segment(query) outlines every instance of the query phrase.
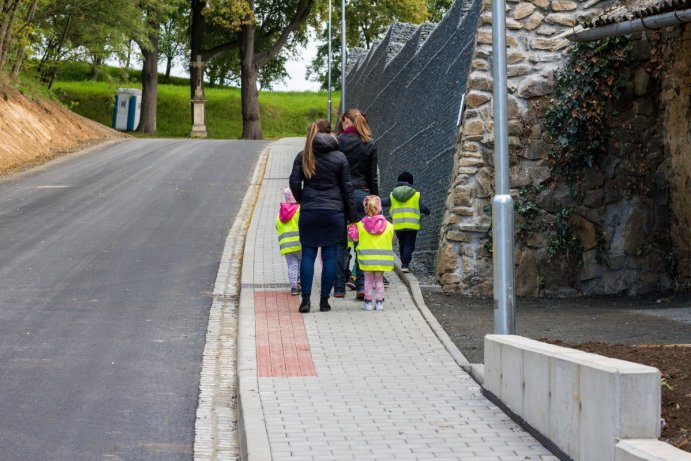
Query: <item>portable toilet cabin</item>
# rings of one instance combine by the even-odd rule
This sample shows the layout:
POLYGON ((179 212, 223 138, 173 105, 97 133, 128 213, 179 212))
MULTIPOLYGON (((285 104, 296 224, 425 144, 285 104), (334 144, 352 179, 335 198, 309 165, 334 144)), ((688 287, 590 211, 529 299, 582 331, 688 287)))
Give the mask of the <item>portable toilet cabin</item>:
POLYGON ((141 102, 141 91, 137 89, 127 88, 117 88, 115 96, 115 103, 113 113, 113 128, 122 131, 133 131, 137 129, 140 120, 141 102))

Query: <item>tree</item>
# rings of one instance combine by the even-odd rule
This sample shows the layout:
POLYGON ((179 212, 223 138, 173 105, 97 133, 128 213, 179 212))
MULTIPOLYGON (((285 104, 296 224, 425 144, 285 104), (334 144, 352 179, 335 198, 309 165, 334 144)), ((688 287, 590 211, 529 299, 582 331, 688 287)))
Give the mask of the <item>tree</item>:
POLYGON ((158 64, 159 57, 158 53, 159 35, 162 23, 169 19, 181 5, 183 0, 142 0, 141 5, 143 12, 143 27, 145 34, 132 38, 139 46, 143 57, 142 72, 142 93, 140 119, 137 131, 150 134, 156 132, 157 108, 158 64))
MULTIPOLYGON (((1 24, 12 19, 9 30, 14 32, 5 37, 2 46, 5 62, 13 59, 13 74, 18 75, 27 54, 33 50, 41 54, 39 70, 42 79, 50 88, 60 63, 65 58, 88 55, 92 62, 102 61, 125 42, 125 35, 141 33, 140 12, 131 0, 111 0, 107 2, 95 0, 0 0, 0 9, 14 1, 20 14, 0 16, 1 24)), ((4 25, 0 24, 0 29, 8 31, 4 25)))
POLYGON ((439 22, 442 18, 444 14, 451 6, 454 0, 427 0, 427 4, 428 10, 430 14, 429 20, 433 22, 439 22))
POLYGON ((175 60, 188 54, 189 50, 189 38, 188 33, 190 18, 190 11, 183 8, 179 8, 162 22, 159 37, 158 47, 160 56, 165 59, 166 63, 164 76, 167 82, 169 79, 172 66, 175 60))
POLYGON ((240 73, 243 125, 242 139, 261 139, 262 137, 257 84, 263 68, 269 65, 280 66, 281 52, 306 42, 306 32, 305 25, 313 6, 315 0, 250 0, 246 1, 232 0, 210 0, 206 3, 199 0, 193 0, 192 57, 201 54, 205 63, 223 51, 237 49, 240 57, 240 73), (195 20, 195 4, 215 27, 235 32, 231 37, 202 51, 201 46, 204 35, 204 21, 195 20), (201 8, 200 3, 205 3, 208 9, 201 8))

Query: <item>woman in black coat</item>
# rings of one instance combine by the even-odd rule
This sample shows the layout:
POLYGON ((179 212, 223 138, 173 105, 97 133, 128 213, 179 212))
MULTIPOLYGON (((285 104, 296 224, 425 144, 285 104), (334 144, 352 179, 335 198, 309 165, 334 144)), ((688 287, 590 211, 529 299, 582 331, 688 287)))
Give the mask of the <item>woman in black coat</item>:
MULTIPOLYGON (((377 149, 367 119, 359 109, 353 108, 344 111, 340 121, 342 130, 338 137, 339 148, 345 155, 349 162, 351 178, 354 190, 354 199, 357 207, 356 216, 358 220, 364 217, 364 208, 360 208, 365 197, 369 195, 379 195, 377 149)), ((339 245, 338 263, 339 267, 334 288, 335 296, 340 297, 345 294, 345 285, 346 247, 344 242, 339 245)), ((364 299, 364 279, 362 273, 358 269, 356 281, 357 299, 364 299)))
POLYGON ((343 237, 347 223, 356 222, 353 190, 348 162, 344 154, 338 150, 338 140, 332 135, 329 123, 325 120, 318 120, 310 125, 306 142, 305 149, 296 156, 289 180, 290 188, 300 206, 299 230, 302 253, 300 270, 302 297, 299 312, 306 313, 310 311, 310 298, 314 274, 314 262, 319 248, 321 248, 322 264, 320 311, 326 312, 331 309, 328 300, 336 274, 336 250, 343 237))

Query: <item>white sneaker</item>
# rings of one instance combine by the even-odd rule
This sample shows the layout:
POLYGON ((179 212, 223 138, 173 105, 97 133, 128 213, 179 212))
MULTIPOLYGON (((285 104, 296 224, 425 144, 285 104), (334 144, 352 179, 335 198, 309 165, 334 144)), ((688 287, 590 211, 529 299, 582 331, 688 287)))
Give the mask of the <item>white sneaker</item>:
POLYGON ((383 300, 377 300, 375 304, 375 308, 378 312, 379 311, 383 310, 384 307, 383 300))
POLYGON ((373 305, 371 299, 370 301, 366 301, 363 303, 362 310, 371 311, 373 310, 373 305))
POLYGON ((411 270, 407 267, 402 267, 401 271, 404 273, 409 273, 410 271, 411 270))

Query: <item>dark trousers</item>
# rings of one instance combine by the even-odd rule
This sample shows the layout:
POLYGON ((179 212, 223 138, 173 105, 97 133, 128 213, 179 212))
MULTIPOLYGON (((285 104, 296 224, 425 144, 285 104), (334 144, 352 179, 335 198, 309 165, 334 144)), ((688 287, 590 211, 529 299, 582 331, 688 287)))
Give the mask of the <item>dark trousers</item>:
MULTIPOLYGON (((336 274, 336 252, 337 244, 321 247, 322 262, 321 287, 321 297, 328 298, 333 287, 336 274)), ((314 265, 316 258, 318 247, 308 247, 302 246, 302 256, 300 270, 301 285, 302 297, 308 297, 311 295, 314 275, 314 265)))
POLYGON ((336 253, 336 270, 334 288, 334 294, 345 294, 346 281, 348 268, 349 255, 346 241, 337 244, 336 253))
POLYGON ((403 267, 408 267, 411 262, 413 254, 415 247, 417 232, 416 230, 396 230, 395 233, 398 239, 399 243, 399 249, 401 261, 403 267))

